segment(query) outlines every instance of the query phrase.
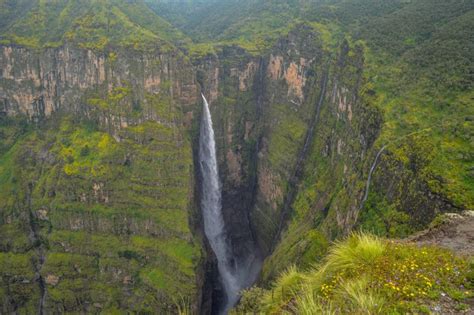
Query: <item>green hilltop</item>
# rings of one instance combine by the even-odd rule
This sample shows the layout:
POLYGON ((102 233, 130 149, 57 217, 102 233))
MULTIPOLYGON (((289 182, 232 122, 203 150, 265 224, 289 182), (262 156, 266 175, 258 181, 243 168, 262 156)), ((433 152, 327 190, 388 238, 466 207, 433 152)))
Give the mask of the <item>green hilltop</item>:
POLYGON ((0 3, 2 10, 2 24, 0 24, 1 43, 11 43, 33 48, 57 47, 66 43, 72 43, 84 48, 102 51, 109 46, 116 46, 143 49, 171 47, 173 41, 185 41, 184 35, 166 21, 158 16, 142 1, 96 0, 83 0, 53 1, 39 0, 12 5, 9 0, 5 0, 0 3))

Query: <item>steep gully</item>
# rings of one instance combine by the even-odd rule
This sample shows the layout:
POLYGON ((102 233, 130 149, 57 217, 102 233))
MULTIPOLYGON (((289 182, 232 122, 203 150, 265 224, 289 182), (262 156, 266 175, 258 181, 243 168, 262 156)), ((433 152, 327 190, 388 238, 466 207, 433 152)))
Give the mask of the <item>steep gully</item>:
POLYGON ((328 69, 326 66, 326 70, 323 74, 321 81, 321 88, 318 101, 316 105, 316 108, 312 118, 307 132, 305 138, 304 144, 298 156, 293 174, 289 181, 289 189, 285 197, 277 232, 275 235, 272 246, 275 246, 280 236, 285 223, 290 213, 290 208, 296 196, 298 184, 303 173, 304 163, 310 148, 314 136, 315 128, 319 120, 322 105, 324 101, 324 97, 328 80, 328 69))
POLYGON ((40 299, 38 307, 38 314, 42 315, 45 314, 44 308, 46 299, 46 290, 45 281, 41 274, 41 270, 45 261, 45 257, 44 248, 41 242, 41 238, 39 234, 38 229, 37 220, 32 210, 32 202, 31 197, 33 189, 33 184, 29 183, 27 187, 26 194, 26 200, 25 204, 28 210, 29 222, 29 226, 30 232, 29 237, 32 244, 36 247, 37 257, 34 261, 34 267, 35 277, 38 283, 40 295, 40 299))
POLYGON ((413 135, 421 133, 428 132, 432 130, 431 126, 430 128, 426 128, 421 130, 416 131, 400 137, 392 141, 387 143, 381 147, 381 148, 377 153, 368 173, 368 177, 366 182, 366 186, 364 196, 361 202, 359 209, 362 209, 364 205, 368 198, 372 176, 377 166, 379 160, 382 154, 387 148, 388 146, 396 143, 400 141, 401 140, 413 135))

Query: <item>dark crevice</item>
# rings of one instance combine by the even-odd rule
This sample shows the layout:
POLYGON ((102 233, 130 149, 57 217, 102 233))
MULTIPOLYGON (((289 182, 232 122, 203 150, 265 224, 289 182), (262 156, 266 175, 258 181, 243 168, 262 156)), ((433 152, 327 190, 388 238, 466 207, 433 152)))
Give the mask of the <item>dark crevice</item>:
POLYGON ((40 294, 40 299, 38 307, 38 314, 42 315, 45 314, 44 308, 45 308, 46 293, 47 293, 45 282, 41 274, 41 270, 45 260, 44 248, 42 242, 41 237, 39 234, 39 228, 38 224, 37 219, 32 209, 31 203, 32 205, 31 199, 33 188, 33 184, 29 183, 27 187, 26 194, 25 206, 27 207, 29 219, 30 236, 30 240, 37 252, 37 259, 34 259, 33 264, 34 269, 35 273, 35 278, 38 283, 40 294))
MULTIPOLYGON (((255 126, 262 126, 263 107, 265 91, 265 80, 266 74, 265 70, 267 66, 263 57, 261 57, 259 61, 259 65, 256 79, 254 80, 253 89, 254 95, 256 95, 256 113, 255 126)), ((250 205, 255 206, 257 198, 258 184, 257 167, 258 169, 258 154, 260 150, 263 135, 260 129, 258 132, 254 149, 251 153, 251 156, 249 160, 250 164, 250 169, 252 174, 251 185, 249 188, 251 195, 250 205)), ((258 246, 257 233, 254 229, 251 218, 251 213, 249 210, 247 213, 250 229, 255 246, 258 246)), ((260 253, 263 250, 259 249, 260 253)))
POLYGON ((327 65, 321 79, 321 87, 319 96, 313 116, 311 120, 309 129, 307 131, 302 149, 298 155, 293 174, 290 178, 288 184, 288 190, 284 199, 282 212, 278 224, 278 228, 275 234, 271 245, 273 250, 279 239, 282 231, 288 219, 291 212, 291 208, 297 193, 297 187, 300 182, 308 152, 311 146, 317 124, 319 120, 322 105, 324 102, 329 73, 329 68, 327 65))

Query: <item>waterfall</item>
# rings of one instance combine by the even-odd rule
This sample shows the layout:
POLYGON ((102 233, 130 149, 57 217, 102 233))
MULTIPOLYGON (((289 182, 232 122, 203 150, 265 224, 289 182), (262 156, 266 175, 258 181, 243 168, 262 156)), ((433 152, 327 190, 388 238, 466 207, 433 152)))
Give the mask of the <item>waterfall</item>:
POLYGON ((239 268, 233 256, 231 247, 227 237, 222 211, 221 200, 221 185, 219 177, 216 153, 214 133, 211 116, 208 103, 203 94, 203 112, 200 130, 199 149, 199 158, 202 177, 202 185, 201 208, 203 213, 204 227, 205 234, 213 251, 217 258, 219 275, 226 294, 226 303, 221 311, 224 315, 239 300, 239 291, 249 285, 248 280, 250 271, 246 268, 239 268))
POLYGON ((360 206, 361 209, 366 201, 367 201, 369 193, 370 184, 372 175, 376 167, 378 160, 385 149, 386 147, 386 145, 384 145, 378 152, 372 165, 369 171, 368 178, 367 178, 365 194, 361 204, 361 208, 360 206))

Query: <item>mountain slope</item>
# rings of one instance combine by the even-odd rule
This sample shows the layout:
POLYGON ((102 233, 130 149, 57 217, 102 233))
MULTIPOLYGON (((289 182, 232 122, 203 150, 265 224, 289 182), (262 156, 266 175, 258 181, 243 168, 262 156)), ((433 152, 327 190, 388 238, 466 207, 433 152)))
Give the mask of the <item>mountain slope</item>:
MULTIPOLYGON (((425 228, 443 212, 457 212, 474 207, 473 113, 473 1, 284 0, 272 1, 128 1, 122 0, 16 1, 0 0, 0 224, 0 312, 176 312, 182 303, 202 312, 215 311, 223 300, 215 257, 203 237, 199 207, 200 175, 195 158, 201 112, 200 91, 209 101, 215 132, 222 191, 222 209, 236 264, 249 254, 266 257, 259 285, 266 288, 291 264, 303 271, 324 260, 333 242, 359 229, 382 237, 403 238, 425 228)), ((383 291, 387 311, 404 309, 396 303, 413 299, 390 300, 390 291, 383 291)), ((389 263, 405 262, 403 253, 420 254, 416 249, 403 247, 389 263)), ((343 280, 365 290, 367 283, 354 278, 352 268, 343 280)), ((349 286, 339 286, 335 296, 336 305, 345 298, 349 286)), ((296 307, 291 294, 284 296, 285 311, 296 307)), ((296 272, 296 278, 311 278, 320 271, 296 272)), ((432 255, 443 259, 455 256, 433 248, 432 255)), ((468 263, 462 259, 463 274, 453 280, 460 284, 468 263)), ((373 280, 370 267, 362 266, 368 279, 373 280)))
MULTIPOLYGON (((61 45, 65 42, 72 42, 82 47, 98 50, 102 50, 107 46, 117 46, 141 48, 163 47, 169 45, 174 41, 185 40, 184 36, 167 22, 156 15, 142 2, 130 2, 109 0, 103 1, 98 0, 86 1, 77 0, 52 2, 39 0, 33 2, 24 8, 19 18, 15 10, 5 11, 4 24, 1 29, 2 35, 0 39, 3 43, 14 43, 33 48, 48 47, 56 47, 61 45)), ((20 4, 14 7, 18 9, 23 8, 20 4)), ((5 7, 9 2, 5 2, 5 7)))

